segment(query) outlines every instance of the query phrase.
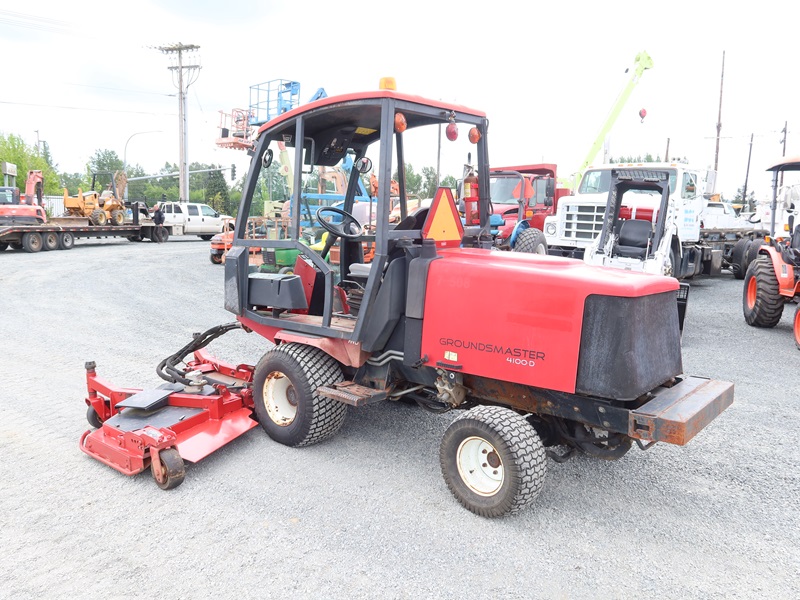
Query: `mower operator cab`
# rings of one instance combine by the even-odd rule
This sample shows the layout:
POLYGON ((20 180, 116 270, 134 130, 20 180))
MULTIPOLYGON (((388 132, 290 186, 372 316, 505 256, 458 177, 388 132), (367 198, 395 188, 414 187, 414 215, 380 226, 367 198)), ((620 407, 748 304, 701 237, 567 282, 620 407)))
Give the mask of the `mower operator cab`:
MULTIPOLYGON (((435 102, 386 90, 321 99, 282 114, 262 125, 251 153, 252 158, 237 219, 234 244, 226 258, 225 283, 225 307, 268 338, 285 331, 361 343, 362 351, 380 350, 406 310, 406 291, 410 262, 421 254, 423 237, 442 247, 461 245, 463 229, 448 189, 441 204, 453 204, 452 211, 442 210, 456 217, 437 221, 409 214, 405 176, 409 164, 433 164, 437 145, 428 142, 444 125, 451 141, 459 141, 460 150, 445 149, 458 156, 477 155, 478 173, 489 172, 485 138, 487 123, 484 113, 441 102, 435 102), (276 188, 274 158, 278 157, 290 198, 290 218, 284 239, 244 239, 246 218, 259 212, 262 191, 276 188), (349 170, 343 201, 311 207, 301 192, 319 168, 339 166, 349 170), (377 193, 365 211, 356 197, 371 174, 377 179, 377 193), (293 269, 270 270, 268 256, 296 255, 293 269), (262 250, 266 265, 256 268, 249 265, 248 248, 254 246, 262 250), (322 249, 313 249, 305 242, 309 237, 316 239, 328 232, 322 249), (400 207, 400 224, 391 224, 389 218, 393 202, 400 207), (375 222, 372 228, 358 219, 366 214, 375 222), (407 155, 423 147, 432 155, 407 155), (458 140, 458 125, 466 129, 458 140)), ((467 230, 472 241, 490 243, 488 232, 488 177, 481 177, 478 194, 486 200, 480 225, 467 230)))

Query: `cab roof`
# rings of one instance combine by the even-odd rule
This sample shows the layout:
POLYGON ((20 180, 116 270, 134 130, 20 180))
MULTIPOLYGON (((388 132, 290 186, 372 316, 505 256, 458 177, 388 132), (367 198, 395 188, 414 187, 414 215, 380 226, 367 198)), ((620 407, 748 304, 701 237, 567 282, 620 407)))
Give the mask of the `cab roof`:
POLYGON ((380 136, 381 107, 384 99, 393 99, 398 103, 406 119, 408 129, 425 125, 447 122, 448 116, 454 113, 456 121, 477 123, 486 117, 484 112, 459 105, 396 92, 392 90, 376 90, 329 97, 304 104, 265 123, 259 130, 259 137, 265 134, 282 140, 290 146, 294 146, 295 122, 298 117, 304 116, 304 136, 316 140, 328 138, 337 134, 346 137, 345 141, 355 147, 371 143, 380 136))

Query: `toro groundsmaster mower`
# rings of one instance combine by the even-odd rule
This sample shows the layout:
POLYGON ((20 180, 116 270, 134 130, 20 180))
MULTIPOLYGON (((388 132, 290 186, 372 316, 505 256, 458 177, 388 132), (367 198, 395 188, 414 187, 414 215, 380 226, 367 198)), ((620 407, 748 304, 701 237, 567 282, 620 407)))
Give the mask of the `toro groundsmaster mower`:
POLYGON ((684 445, 733 402, 733 384, 683 374, 676 296, 680 285, 674 278, 584 265, 582 261, 523 252, 501 252, 492 249, 486 114, 461 106, 385 90, 326 98, 291 110, 265 123, 259 131, 237 218, 235 241, 225 260, 225 305, 244 330, 262 336, 275 345, 253 366, 225 366, 199 350, 219 330, 204 334, 166 361, 158 371, 170 381, 161 392, 97 391, 96 375, 90 372, 88 386, 104 399, 88 398, 92 407, 103 406, 103 422, 81 442, 86 451, 123 472, 141 471, 151 462, 157 481, 184 476, 178 457, 194 461, 254 424, 238 417, 249 410, 272 439, 293 448, 321 442, 338 432, 349 408, 382 401, 409 401, 437 414, 453 410, 458 415, 443 436, 439 452, 442 474, 453 495, 469 510, 488 517, 514 513, 533 501, 543 486, 548 456, 560 463, 578 451, 608 460, 622 457, 634 443, 644 449, 659 441, 684 445), (314 217, 330 234, 320 252, 303 245, 299 202, 295 206, 287 240, 244 239, 241 233, 279 144, 287 145, 293 158, 295 195, 318 167, 333 167, 349 155, 353 162, 343 207, 320 207, 314 217), (406 165, 435 161, 439 128, 447 134, 442 157, 476 156, 479 225, 463 226, 450 189, 440 187, 430 207, 407 212, 406 165), (250 248, 298 250, 292 274, 261 273, 249 267, 248 255, 250 248), (378 178, 376 228, 368 230, 353 216, 358 179, 370 173, 378 178), (400 203, 401 222, 388 223, 393 200, 400 203), (399 198, 391 197, 392 174, 398 172, 399 198), (118 440, 111 459, 89 444, 105 448, 118 440), (196 358, 180 370, 177 364, 192 350, 196 358), (364 245, 375 248, 370 264, 363 261, 364 245), (324 260, 336 243, 339 264, 324 260), (121 468, 121 461, 133 457, 131 466, 121 468))
MULTIPOLYGON (((789 214, 787 222, 788 231, 793 231, 790 237, 782 237, 776 234, 775 216, 777 205, 778 174, 784 171, 800 171, 800 157, 782 160, 768 169, 773 172, 773 198, 771 208, 772 220, 770 229, 774 235, 766 237, 766 243, 758 247, 758 254, 748 267, 745 276, 743 292, 743 310, 745 321, 751 326, 771 328, 780 322, 785 304, 800 296, 800 223, 795 227, 795 214, 799 207, 791 206, 783 207, 789 214)), ((793 322, 793 332, 796 345, 800 350, 800 305, 797 306, 793 322)))

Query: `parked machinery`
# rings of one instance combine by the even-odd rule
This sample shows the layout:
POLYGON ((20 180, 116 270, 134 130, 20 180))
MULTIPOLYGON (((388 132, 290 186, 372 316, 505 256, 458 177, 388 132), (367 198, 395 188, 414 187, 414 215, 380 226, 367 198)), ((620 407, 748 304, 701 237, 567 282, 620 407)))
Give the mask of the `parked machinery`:
POLYGON ((125 221, 125 206, 121 195, 117 193, 118 186, 117 181, 124 177, 124 173, 115 172, 107 189, 101 192, 94 191, 99 173, 94 173, 92 179, 92 190, 85 192, 79 189, 77 196, 69 196, 68 191, 64 187, 64 198, 65 216, 81 217, 88 218, 91 225, 102 226, 109 224, 116 226, 122 226, 125 221))

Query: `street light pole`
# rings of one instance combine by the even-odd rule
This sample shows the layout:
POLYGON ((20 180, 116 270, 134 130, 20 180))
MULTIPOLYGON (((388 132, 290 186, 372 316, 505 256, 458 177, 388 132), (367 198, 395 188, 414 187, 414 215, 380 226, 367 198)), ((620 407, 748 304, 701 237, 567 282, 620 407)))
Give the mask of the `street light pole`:
MULTIPOLYGON (((136 132, 129 136, 126 142, 124 147, 123 158, 123 171, 127 181, 127 150, 128 144, 132 138, 138 135, 144 134, 155 133, 161 133, 161 130, 152 130, 146 131, 136 132)), ((126 184, 125 187, 123 197, 123 201, 128 201, 128 187, 126 184)))
POLYGON ((133 133, 127 140, 124 147, 123 160, 123 171, 126 172, 127 168, 127 150, 128 144, 132 138, 136 136, 141 134, 156 133, 161 133, 161 130, 152 130, 150 131, 144 131, 133 133))

